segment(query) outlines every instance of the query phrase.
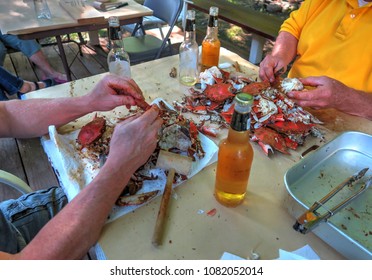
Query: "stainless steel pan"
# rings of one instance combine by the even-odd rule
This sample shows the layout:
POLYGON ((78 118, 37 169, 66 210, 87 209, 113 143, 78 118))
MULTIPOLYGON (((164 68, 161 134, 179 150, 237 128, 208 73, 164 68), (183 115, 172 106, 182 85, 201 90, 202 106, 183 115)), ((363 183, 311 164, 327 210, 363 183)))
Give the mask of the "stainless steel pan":
MULTIPOLYGON (((364 133, 349 131, 341 134, 331 141, 312 153, 308 155, 287 171, 284 177, 285 184, 290 196, 294 199, 293 203, 289 203, 288 208, 290 212, 296 219, 307 210, 316 202, 320 200, 329 193, 347 178, 365 168, 370 168, 365 175, 365 179, 372 175, 372 136, 364 133)), ((312 230, 312 231, 346 257, 350 259, 372 259, 372 188, 369 188, 336 214, 312 230)), ((331 207, 339 202, 348 198, 355 190, 347 186, 338 196, 329 200, 323 210, 327 212, 327 207, 331 207)))

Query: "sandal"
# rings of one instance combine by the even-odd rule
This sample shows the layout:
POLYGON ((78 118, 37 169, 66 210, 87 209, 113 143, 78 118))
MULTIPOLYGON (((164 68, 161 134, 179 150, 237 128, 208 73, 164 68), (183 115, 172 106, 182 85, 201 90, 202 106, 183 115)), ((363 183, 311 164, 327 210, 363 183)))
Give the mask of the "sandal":
MULTIPOLYGON (((46 79, 39 81, 45 84, 45 88, 46 88, 56 85, 56 84, 55 80, 54 80, 50 78, 46 79)), ((41 89, 38 83, 39 82, 33 82, 35 86, 35 90, 37 90, 41 89)), ((27 93, 24 93, 18 92, 17 95, 20 100, 21 98, 21 96, 27 93)))
MULTIPOLYGON (((49 79, 45 79, 40 82, 43 82, 45 84, 45 88, 46 88, 56 85, 56 81, 54 79, 48 78, 49 79)), ((36 86, 36 90, 40 89, 40 88, 37 82, 34 82, 36 86)))

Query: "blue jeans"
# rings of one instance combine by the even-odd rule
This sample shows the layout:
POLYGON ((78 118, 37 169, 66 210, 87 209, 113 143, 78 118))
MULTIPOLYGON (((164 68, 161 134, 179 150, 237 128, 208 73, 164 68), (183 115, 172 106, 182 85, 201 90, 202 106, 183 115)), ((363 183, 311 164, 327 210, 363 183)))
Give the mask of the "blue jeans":
POLYGON ((17 93, 21 88, 24 82, 23 80, 9 72, 7 70, 0 66, 0 101, 4 100, 8 100, 8 99, 5 93, 6 92, 11 95, 17 93))
POLYGON ((0 203, 0 251, 11 253, 16 253, 21 251, 37 234, 46 224, 49 221, 68 203, 67 198, 61 187, 51 187, 51 188, 34 192, 29 194, 23 195, 17 199, 8 200, 0 203))
POLYGON ((2 34, 0 30, 0 66, 3 66, 6 54, 7 54, 7 48, 11 47, 12 48, 22 52, 25 55, 29 58, 30 57, 34 54, 41 49, 41 47, 39 43, 35 40, 24 40, 20 39, 15 35, 2 34))

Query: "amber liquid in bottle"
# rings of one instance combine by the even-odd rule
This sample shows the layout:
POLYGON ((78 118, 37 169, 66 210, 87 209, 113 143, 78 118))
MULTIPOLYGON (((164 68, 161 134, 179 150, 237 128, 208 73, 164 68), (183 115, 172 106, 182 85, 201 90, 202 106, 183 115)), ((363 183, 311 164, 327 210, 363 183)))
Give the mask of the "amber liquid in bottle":
POLYGON ((218 35, 218 7, 210 7, 210 13, 207 30, 207 34, 202 43, 201 66, 202 71, 213 66, 218 66, 219 60, 220 48, 221 44, 218 35))
POLYGON ((249 133, 250 113, 240 113, 235 110, 229 130, 227 138, 221 141, 219 148, 215 187, 215 196, 218 202, 227 207, 236 207, 244 201, 254 154, 253 149, 249 141, 249 133))

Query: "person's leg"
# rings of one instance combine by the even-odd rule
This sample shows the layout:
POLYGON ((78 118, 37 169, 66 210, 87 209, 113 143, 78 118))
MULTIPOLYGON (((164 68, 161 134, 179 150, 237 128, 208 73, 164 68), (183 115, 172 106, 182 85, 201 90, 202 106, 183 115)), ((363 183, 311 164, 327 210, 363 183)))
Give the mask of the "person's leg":
POLYGON ((4 90, 9 94, 11 95, 16 93, 21 90, 23 85, 24 85, 24 80, 14 75, 1 66, 0 68, 0 87, 4 90))
POLYGON ((0 251, 4 251, 10 253, 16 253, 23 249, 36 235, 41 229, 49 221, 68 203, 67 198, 61 187, 53 187, 46 190, 37 191, 29 194, 24 195, 17 199, 9 200, 0 203, 0 251))
POLYGON ((7 53, 7 49, 5 45, 2 43, 1 38, 1 31, 0 34, 0 66, 3 66, 4 64, 5 58, 7 53))
POLYGON ((14 75, 8 71, 4 68, 0 66, 0 86, 1 90, 0 95, 0 100, 8 100, 5 94, 5 92, 11 95, 18 93, 21 94, 27 93, 35 90, 47 87, 54 85, 54 83, 51 79, 37 82, 26 81, 14 75))
POLYGON ((29 56, 30 60, 34 63, 42 70, 45 75, 43 78, 44 80, 46 77, 50 77, 54 79, 58 82, 60 83, 65 82, 67 82, 67 77, 66 75, 59 72, 52 68, 47 59, 41 50, 37 51, 33 55, 29 56))
POLYGON ((37 65, 39 69, 43 72, 44 76, 41 78, 44 79, 50 77, 57 80, 62 82, 67 81, 66 75, 59 72, 52 68, 47 59, 42 51, 39 43, 35 40, 20 40, 16 35, 1 34, 1 40, 5 46, 11 47, 20 51, 28 57, 31 61, 37 65))

